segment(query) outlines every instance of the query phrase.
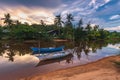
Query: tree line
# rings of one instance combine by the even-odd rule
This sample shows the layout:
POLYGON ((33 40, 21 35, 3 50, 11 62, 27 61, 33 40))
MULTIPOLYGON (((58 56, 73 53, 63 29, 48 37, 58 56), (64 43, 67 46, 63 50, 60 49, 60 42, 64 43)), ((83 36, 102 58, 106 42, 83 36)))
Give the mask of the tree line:
POLYGON ((110 32, 106 30, 99 28, 99 25, 97 25, 91 26, 91 24, 89 21, 85 27, 84 24, 84 23, 82 18, 79 19, 78 23, 73 25, 74 17, 72 14, 67 14, 66 16, 66 20, 64 21, 62 20, 62 16, 60 15, 55 16, 54 23, 55 24, 48 25, 42 20, 41 19, 40 24, 35 24, 29 25, 29 24, 25 22, 24 24, 22 23, 18 20, 15 21, 11 19, 11 15, 8 13, 9 14, 5 14, 3 20, 5 25, 4 26, 0 26, 0 39, 18 40, 31 40, 33 39, 38 40, 40 38, 41 40, 45 40, 47 41, 55 39, 53 38, 65 39, 69 40, 80 41, 80 40, 82 41, 86 40, 87 41, 96 40, 113 39, 113 38, 118 39, 120 38, 120 32, 115 32, 117 31, 111 32, 110 32), (56 30, 56 32, 51 34, 50 31, 53 31, 56 30))

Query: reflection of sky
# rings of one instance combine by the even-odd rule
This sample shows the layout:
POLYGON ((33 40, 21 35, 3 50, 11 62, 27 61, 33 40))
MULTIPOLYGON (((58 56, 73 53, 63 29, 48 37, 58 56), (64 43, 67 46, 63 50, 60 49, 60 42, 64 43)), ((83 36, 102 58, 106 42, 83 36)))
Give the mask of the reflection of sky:
POLYGON ((87 63, 100 59, 104 57, 106 57, 119 54, 120 52, 120 48, 119 50, 120 44, 116 44, 114 45, 110 44, 106 47, 102 47, 102 49, 96 49, 98 50, 94 53, 93 54, 91 50, 90 52, 87 57, 83 51, 81 54, 81 56, 80 61, 77 57, 77 55, 73 55, 75 56, 71 59, 74 61, 70 61, 69 65, 66 61, 66 60, 61 61, 60 63, 58 62, 53 63, 41 66, 35 67, 39 61, 38 58, 35 57, 35 56, 28 54, 27 54, 23 56, 15 55, 14 58, 14 62, 8 61, 8 58, 5 58, 6 54, 4 54, 2 58, 2 56, 0 56, 0 79, 4 74, 8 75, 7 74, 9 75, 9 77, 13 76, 17 73, 21 74, 21 75, 25 74, 29 75, 27 74, 42 73, 47 72, 63 68, 70 67, 78 65, 86 64, 87 63), (12 74, 10 74, 8 73, 12 72, 12 74))
MULTIPOLYGON (((117 54, 119 54, 120 50, 119 48, 120 44, 117 44, 115 45, 110 44, 106 47, 102 47, 102 49, 98 49, 96 53, 92 53, 94 52, 90 51, 87 57, 84 53, 83 51, 81 55, 82 57, 79 59, 82 60, 84 62, 89 62, 89 60, 94 59, 95 57, 95 59, 109 56, 117 54)), ((2 55, 4 56, 0 56, 0 68, 8 66, 19 65, 25 65, 33 63, 37 63, 35 61, 39 60, 37 59, 38 58, 32 55, 28 54, 27 54, 23 56, 15 55, 14 58, 14 62, 12 62, 8 61, 8 58, 4 58, 8 55, 6 54, 2 55)), ((74 63, 76 63, 80 60, 77 59, 77 55, 75 55, 74 58, 74 63)))
POLYGON ((22 56, 15 55, 14 58, 15 59, 14 62, 8 61, 8 58, 4 58, 8 55, 5 54, 5 55, 2 56, 4 57, 0 56, 0 68, 4 68, 7 67, 5 68, 12 67, 17 67, 15 66, 19 67, 24 66, 30 64, 34 64, 37 59, 33 56, 31 55, 27 55, 29 54, 22 56))
POLYGON ((98 49, 96 53, 91 53, 93 52, 89 53, 89 57, 91 61, 103 58, 104 57, 112 56, 115 55, 120 54, 120 47, 119 49, 120 45, 120 44, 118 44, 112 45, 110 44, 106 47, 101 48, 103 49, 98 49))

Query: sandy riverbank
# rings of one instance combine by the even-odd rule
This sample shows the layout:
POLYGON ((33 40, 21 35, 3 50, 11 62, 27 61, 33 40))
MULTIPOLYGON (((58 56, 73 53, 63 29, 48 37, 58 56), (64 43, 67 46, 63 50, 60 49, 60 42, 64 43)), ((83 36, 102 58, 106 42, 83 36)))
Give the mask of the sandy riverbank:
POLYGON ((117 67, 115 63, 112 62, 115 61, 120 61, 120 56, 113 56, 111 57, 105 58, 97 61, 95 62, 90 63, 85 65, 73 67, 71 68, 59 70, 51 72, 50 72, 46 74, 41 75, 39 74, 23 79, 20 80, 120 80, 120 68, 118 65, 117 67))

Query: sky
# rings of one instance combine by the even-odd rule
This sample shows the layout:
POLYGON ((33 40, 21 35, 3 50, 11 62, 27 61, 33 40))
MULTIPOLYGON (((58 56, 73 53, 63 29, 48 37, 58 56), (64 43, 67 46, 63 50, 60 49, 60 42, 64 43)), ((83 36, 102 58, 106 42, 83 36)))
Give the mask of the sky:
MULTIPOLYGON (((62 16, 62 18, 65 22, 65 19, 66 15, 70 13, 74 16, 74 20, 73 23, 77 23, 78 20, 83 19, 84 24, 87 24, 90 20, 91 24, 96 24, 101 26, 99 27, 106 29, 106 30, 115 31, 120 31, 120 0, 0 0, 0 18, 4 18, 4 14, 10 13, 13 20, 19 20, 24 23, 24 22, 28 22, 29 24, 34 23, 39 24, 41 19, 42 20, 46 22, 45 23, 49 24, 53 24, 54 22, 55 15, 61 14, 62 16)), ((3 24, 3 22, 1 19, 0 23, 3 24)))

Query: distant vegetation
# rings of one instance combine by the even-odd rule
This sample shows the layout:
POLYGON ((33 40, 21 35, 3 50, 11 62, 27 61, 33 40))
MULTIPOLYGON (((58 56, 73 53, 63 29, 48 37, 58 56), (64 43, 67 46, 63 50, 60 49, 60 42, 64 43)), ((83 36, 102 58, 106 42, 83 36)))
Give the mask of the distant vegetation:
POLYGON ((54 20, 54 24, 50 25, 48 25, 42 20, 41 19, 40 24, 34 24, 30 25, 27 23, 22 24, 19 20, 15 21, 14 22, 11 18, 11 16, 8 12, 8 14, 5 14, 3 20, 5 25, 4 26, 0 26, 0 39, 3 40, 1 39, 14 40, 37 40, 39 39, 47 41, 53 40, 54 38, 65 39, 69 40, 80 41, 80 40, 82 41, 86 40, 87 41, 96 40, 113 39, 120 39, 120 32, 115 32, 117 31, 111 32, 110 32, 106 30, 99 28, 99 25, 97 25, 91 26, 91 25, 90 21, 85 27, 84 24, 83 20, 81 17, 80 19, 76 25, 74 26, 72 22, 74 19, 73 15, 71 14, 67 14, 66 17, 66 21, 62 21, 62 19, 61 15, 57 15, 54 20))
POLYGON ((120 61, 113 61, 113 62, 118 69, 120 68, 120 61))

